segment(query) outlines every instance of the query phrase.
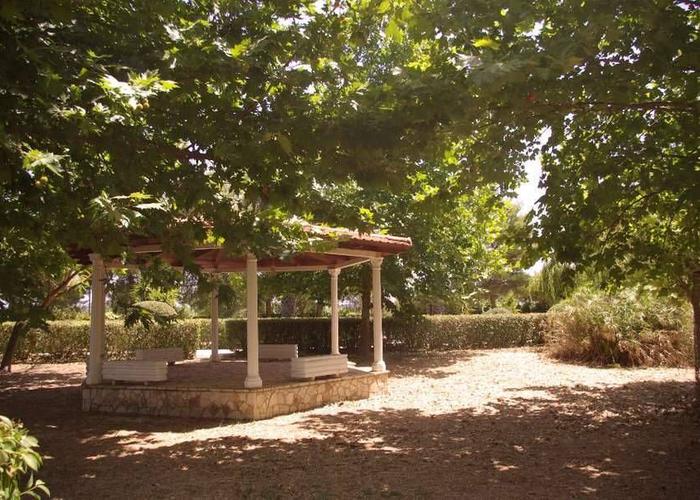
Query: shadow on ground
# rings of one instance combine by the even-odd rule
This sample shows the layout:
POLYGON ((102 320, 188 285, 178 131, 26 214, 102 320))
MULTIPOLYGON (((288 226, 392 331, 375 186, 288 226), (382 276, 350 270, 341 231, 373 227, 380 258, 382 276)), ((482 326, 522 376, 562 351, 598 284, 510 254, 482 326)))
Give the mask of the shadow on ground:
MULTIPOLYGON (((332 414, 308 413, 295 425, 316 432, 319 438, 294 440, 256 439, 236 434, 236 425, 223 428, 219 436, 164 446, 154 433, 182 433, 217 427, 220 423, 188 420, 90 415, 79 412, 79 388, 70 380, 61 388, 6 391, 0 392, 0 411, 22 419, 41 440, 43 452, 50 455, 42 474, 55 496, 67 498, 162 498, 300 497, 317 498, 340 497, 580 497, 585 496, 653 498, 697 498, 700 485, 700 414, 694 404, 694 385, 689 382, 643 382, 614 387, 523 387, 479 412, 469 409, 431 416, 417 409, 365 410, 332 414)), ((407 361, 402 377, 412 374, 426 360, 407 361)), ((449 355, 429 369, 449 366, 449 355)))
POLYGON ((483 355, 483 353, 478 351, 446 351, 444 352, 408 353, 389 353, 386 357, 387 364, 390 368, 392 378, 404 378, 418 376, 426 378, 440 379, 448 377, 458 372, 456 365, 467 362, 476 357, 483 355))
POLYGON ((0 399, 5 394, 16 391, 20 391, 24 392, 52 388, 64 388, 71 385, 77 385, 81 383, 84 378, 84 373, 77 372, 65 373, 59 373, 47 371, 34 371, 33 366, 26 371, 22 372, 0 372, 0 399))

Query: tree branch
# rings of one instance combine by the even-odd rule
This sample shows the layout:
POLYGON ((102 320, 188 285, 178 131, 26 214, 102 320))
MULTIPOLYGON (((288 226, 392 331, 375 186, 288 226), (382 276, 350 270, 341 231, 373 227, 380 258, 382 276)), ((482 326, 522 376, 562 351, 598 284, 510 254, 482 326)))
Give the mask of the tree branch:
POLYGON ((542 103, 543 106, 565 110, 596 111, 604 110, 609 111, 640 110, 648 110, 672 112, 692 112, 694 113, 698 111, 698 104, 694 102, 680 101, 653 101, 631 102, 626 103, 622 102, 590 101, 575 101, 568 103, 542 103))

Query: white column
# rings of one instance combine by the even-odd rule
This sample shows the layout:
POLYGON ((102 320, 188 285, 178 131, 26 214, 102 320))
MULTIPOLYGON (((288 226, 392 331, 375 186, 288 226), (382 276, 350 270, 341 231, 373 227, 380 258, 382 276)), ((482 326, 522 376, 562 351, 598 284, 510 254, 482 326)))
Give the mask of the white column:
POLYGON ((339 318, 338 295, 338 280, 340 272, 340 269, 329 269, 330 276, 331 296, 331 354, 340 354, 339 349, 339 318))
POLYGON ((89 256, 93 267, 91 281, 91 312, 89 346, 89 350, 86 381, 89 385, 102 383, 102 363, 105 344, 104 338, 105 318, 105 287, 106 275, 103 260, 99 254, 90 254, 89 256))
POLYGON ((211 294, 211 354, 210 361, 214 362, 219 360, 219 351, 218 353, 219 344, 219 285, 215 284, 211 294))
POLYGON ((262 381, 259 375, 259 360, 258 309, 257 263, 257 258, 253 255, 248 255, 246 262, 246 276, 247 308, 246 312, 247 318, 247 375, 244 384, 245 388, 255 388, 262 387, 262 381))
POLYGON ((382 318, 382 302, 381 279, 381 265, 384 258, 371 258, 372 276, 372 305, 373 309, 372 313, 373 327, 374 361, 371 371, 379 372, 387 370, 383 357, 383 341, 382 318))

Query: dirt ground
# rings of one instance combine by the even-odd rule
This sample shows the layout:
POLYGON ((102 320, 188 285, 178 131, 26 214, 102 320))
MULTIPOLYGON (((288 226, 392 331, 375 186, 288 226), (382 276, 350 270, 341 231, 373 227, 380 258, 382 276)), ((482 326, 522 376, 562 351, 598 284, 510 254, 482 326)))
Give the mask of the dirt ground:
POLYGON ((41 473, 56 498, 310 498, 357 497, 516 498, 528 497, 569 498, 573 497, 700 498, 700 419, 691 369, 597 369, 553 362, 535 350, 515 349, 391 357, 386 361, 392 372, 389 394, 358 402, 349 402, 259 422, 243 423, 85 414, 80 411, 79 385, 85 372, 83 364, 16 366, 13 374, 0 376, 0 413, 21 419, 39 439, 47 460, 41 473))

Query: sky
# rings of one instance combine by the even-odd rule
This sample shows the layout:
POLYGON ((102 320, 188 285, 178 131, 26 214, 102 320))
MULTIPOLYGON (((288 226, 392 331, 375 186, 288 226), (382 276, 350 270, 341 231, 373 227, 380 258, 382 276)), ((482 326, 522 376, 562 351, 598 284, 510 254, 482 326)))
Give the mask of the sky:
POLYGON ((523 215, 531 210, 537 200, 544 194, 544 190, 538 187, 539 180, 541 173, 541 164, 539 159, 527 161, 524 166, 526 171, 527 179, 518 189, 516 201, 520 206, 519 214, 523 215))
MULTIPOLYGON (((544 194, 544 190, 538 187, 539 181, 542 171, 539 155, 535 160, 526 161, 524 165, 527 178, 517 191, 517 196, 516 200, 520 207, 519 215, 523 215, 531 210, 538 199, 544 194)), ((541 132, 536 141, 540 147, 548 141, 551 136, 551 129, 545 127, 541 132)))
MULTIPOLYGON (((520 206, 519 214, 524 215, 532 209, 535 203, 544 193, 544 189, 538 187, 539 180, 542 170, 540 160, 538 157, 537 159, 526 162, 524 166, 526 173, 526 181, 518 188, 517 193, 516 201, 520 206)), ((542 260, 538 260, 534 265, 525 271, 529 275, 535 274, 541 270, 544 263, 542 260)))

